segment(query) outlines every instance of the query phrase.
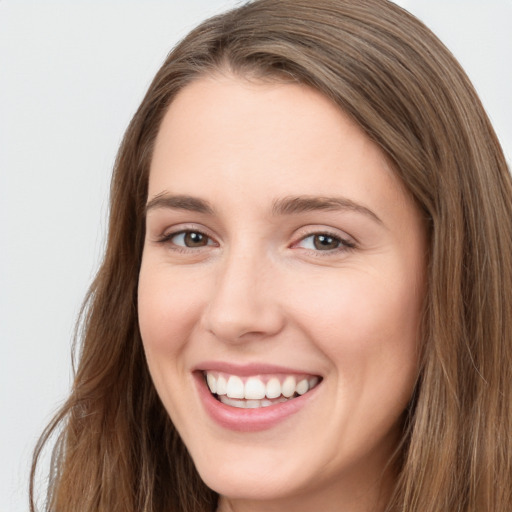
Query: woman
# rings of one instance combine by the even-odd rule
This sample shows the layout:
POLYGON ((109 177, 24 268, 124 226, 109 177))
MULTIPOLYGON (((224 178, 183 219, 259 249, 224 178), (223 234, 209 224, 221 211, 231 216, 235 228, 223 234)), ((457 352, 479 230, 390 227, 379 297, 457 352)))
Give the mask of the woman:
POLYGON ((43 437, 40 447, 62 422, 47 510, 243 511, 247 510, 442 511, 509 511, 512 505, 511 392, 512 186, 502 151, 474 90, 453 57, 419 21, 388 1, 259 0, 203 23, 177 46, 159 71, 125 135, 113 176, 109 236, 105 259, 88 297, 80 356, 72 395, 43 437))

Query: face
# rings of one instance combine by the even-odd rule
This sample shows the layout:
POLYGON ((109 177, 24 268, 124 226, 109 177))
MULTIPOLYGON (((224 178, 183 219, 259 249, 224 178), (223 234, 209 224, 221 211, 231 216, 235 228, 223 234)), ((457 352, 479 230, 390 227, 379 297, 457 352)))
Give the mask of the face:
POLYGON ((383 153, 345 114, 319 93, 302 85, 250 82, 238 77, 220 76, 199 79, 180 92, 166 114, 157 137, 150 173, 147 212, 147 230, 139 281, 139 322, 149 369, 163 403, 185 443, 204 482, 221 495, 221 505, 256 504, 287 503, 297 509, 331 510, 341 499, 358 505, 376 499, 383 470, 398 441, 402 414, 410 398, 418 370, 420 312, 424 295, 425 231, 418 209, 390 168, 383 153))

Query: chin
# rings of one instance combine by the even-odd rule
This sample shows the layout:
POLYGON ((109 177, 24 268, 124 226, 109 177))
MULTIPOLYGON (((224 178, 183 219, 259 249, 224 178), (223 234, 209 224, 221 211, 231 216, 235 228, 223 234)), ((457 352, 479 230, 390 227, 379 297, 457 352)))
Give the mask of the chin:
POLYGON ((209 468, 202 470, 198 468, 201 477, 205 484, 220 495, 232 499, 253 501, 274 501, 288 498, 299 492, 302 486, 294 474, 283 474, 270 467, 262 468, 255 468, 248 472, 246 466, 242 470, 236 463, 225 467, 209 468))

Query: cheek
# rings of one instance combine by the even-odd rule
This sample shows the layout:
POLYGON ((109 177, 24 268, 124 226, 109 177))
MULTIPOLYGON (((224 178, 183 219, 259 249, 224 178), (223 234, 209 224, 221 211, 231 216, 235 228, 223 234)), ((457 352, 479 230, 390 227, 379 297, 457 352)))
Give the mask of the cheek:
POLYGON ((158 265, 143 262, 139 276, 138 299, 138 305, 139 325, 144 346, 148 355, 153 352, 163 355, 168 354, 174 354, 180 350, 197 322, 198 315, 197 288, 192 285, 185 279, 175 279, 170 273, 159 270, 158 265))
POLYGON ((185 395, 190 385, 189 376, 180 362, 190 336, 197 323, 197 302, 194 293, 195 288, 190 286, 188 282, 176 278, 156 263, 143 262, 139 276, 138 297, 138 306, 139 326, 149 371, 156 389, 169 414, 177 424, 183 423, 181 397, 185 395))
POLYGON ((353 271, 347 272, 335 282, 326 279, 324 283, 317 279, 314 286, 297 301, 295 317, 301 322, 301 327, 325 354, 350 383, 372 381, 376 378, 394 379, 396 373, 408 380, 416 373, 418 350, 420 315, 422 302, 421 287, 414 284, 416 280, 405 280, 395 278, 400 274, 381 272, 370 273, 353 271))

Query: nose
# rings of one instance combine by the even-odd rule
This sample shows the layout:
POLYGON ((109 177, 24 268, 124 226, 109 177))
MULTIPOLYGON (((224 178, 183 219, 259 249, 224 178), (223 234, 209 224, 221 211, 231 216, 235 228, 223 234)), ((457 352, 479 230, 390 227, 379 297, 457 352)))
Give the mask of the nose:
POLYGON ((275 335, 281 331, 285 322, 284 313, 279 303, 278 282, 275 278, 275 270, 272 266, 263 256, 257 257, 238 253, 230 256, 223 262, 219 264, 213 290, 209 302, 205 308, 203 316, 203 324, 205 329, 224 342, 235 343, 266 339, 275 335))

